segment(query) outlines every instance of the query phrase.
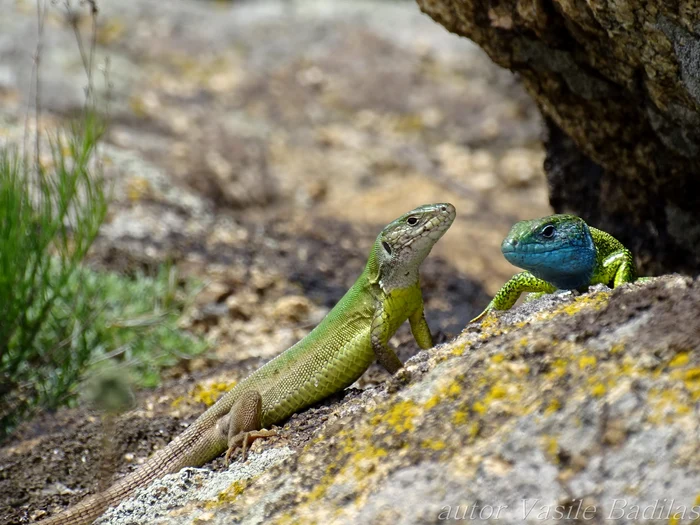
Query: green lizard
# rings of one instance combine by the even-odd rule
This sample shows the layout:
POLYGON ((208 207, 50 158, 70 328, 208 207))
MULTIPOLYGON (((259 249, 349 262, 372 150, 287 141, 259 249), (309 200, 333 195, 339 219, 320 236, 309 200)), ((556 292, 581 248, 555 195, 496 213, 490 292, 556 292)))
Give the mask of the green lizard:
POLYGON ((478 321, 491 310, 506 310, 512 307, 523 292, 551 293, 558 289, 582 290, 591 285, 601 283, 615 287, 623 283, 636 281, 636 270, 632 254, 616 239, 606 232, 588 226, 583 219, 572 215, 553 215, 537 219, 522 221, 515 224, 503 242, 501 248, 503 254, 510 263, 528 271, 516 274, 501 288, 483 312, 470 322, 478 321))
POLYGON ((259 438, 274 435, 274 431, 265 429, 347 387, 359 378, 375 359, 393 375, 403 365, 387 342, 401 324, 408 319, 415 339, 422 350, 433 346, 432 336, 424 316, 422 295, 419 283, 419 267, 434 245, 451 225, 455 217, 455 209, 450 203, 421 206, 390 223, 377 237, 364 270, 355 283, 318 326, 303 339, 240 382, 163 449, 158 451, 139 469, 116 482, 104 492, 88 497, 63 513, 40 522, 44 525, 76 525, 90 523, 102 514, 107 507, 115 505, 135 490, 166 474, 176 472, 187 466, 199 466, 226 452, 226 462, 240 448, 244 457, 249 444, 259 438))

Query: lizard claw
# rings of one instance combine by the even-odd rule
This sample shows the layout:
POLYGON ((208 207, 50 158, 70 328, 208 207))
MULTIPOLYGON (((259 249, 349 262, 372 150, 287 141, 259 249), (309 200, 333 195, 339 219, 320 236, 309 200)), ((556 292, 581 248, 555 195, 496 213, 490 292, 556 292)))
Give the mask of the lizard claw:
POLYGON ((229 446, 225 456, 225 462, 227 467, 229 466, 231 457, 239 448, 241 449, 242 461, 245 462, 247 458, 248 447, 257 439, 262 438, 276 436, 278 431, 274 430, 267 430, 263 429, 254 431, 242 432, 234 436, 229 442, 229 446))
POLYGON ((236 445, 231 445, 227 450, 225 457, 225 465, 227 468, 230 464, 231 457, 236 453, 238 448, 238 444, 234 444, 236 445))

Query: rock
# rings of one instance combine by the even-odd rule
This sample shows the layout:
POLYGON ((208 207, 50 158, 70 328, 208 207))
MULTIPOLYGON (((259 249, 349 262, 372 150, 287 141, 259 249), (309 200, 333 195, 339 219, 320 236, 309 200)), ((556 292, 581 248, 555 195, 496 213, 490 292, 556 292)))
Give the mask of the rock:
POLYGON ((278 321, 295 322, 300 322, 306 320, 314 306, 312 302, 307 298, 303 296, 286 296, 279 299, 274 306, 273 315, 278 321))
POLYGON ((420 353, 407 363, 407 375, 357 394, 350 390, 342 398, 294 416, 271 441, 258 441, 246 464, 236 463, 222 472, 184 470, 141 491, 102 518, 101 525, 138 522, 187 524, 200 522, 256 524, 266 522, 313 523, 431 523, 466 515, 478 519, 498 516, 498 523, 521 524, 527 520, 554 524, 558 512, 587 519, 615 519, 618 524, 639 523, 643 510, 692 519, 691 508, 700 511, 697 498, 700 479, 697 450, 698 404, 700 397, 700 329, 696 317, 700 307, 700 280, 671 276, 610 290, 600 285, 583 295, 553 294, 467 327, 454 341, 420 353), (650 367, 642 358, 651 354, 657 359, 650 367), (288 445, 296 439, 302 440, 296 448, 288 445))
POLYGON ((422 10, 451 31, 478 43, 496 63, 517 73, 546 118, 548 131, 546 170, 549 178, 551 203, 557 212, 572 212, 619 238, 636 253, 643 272, 700 271, 700 33, 700 10, 697 2, 671 2, 660 0, 639 3, 613 0, 597 0, 584 3, 562 0, 554 0, 551 5, 539 1, 443 0, 417 0, 422 10))

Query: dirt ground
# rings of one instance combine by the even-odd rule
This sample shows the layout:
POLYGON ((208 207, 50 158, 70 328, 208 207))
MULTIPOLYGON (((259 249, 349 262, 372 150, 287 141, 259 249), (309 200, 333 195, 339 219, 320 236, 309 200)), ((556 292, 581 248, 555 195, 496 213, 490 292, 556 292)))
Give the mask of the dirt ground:
MULTIPOLYGON (((85 407, 45 414, 22 426, 0 452, 0 523, 26 523, 44 510, 55 511, 98 489, 112 474, 126 473, 181 431, 205 408, 196 392, 240 378, 305 335, 347 290, 363 267, 368 249, 382 226, 413 207, 426 202, 453 202, 459 217, 423 266, 422 280, 428 320, 439 342, 456 336, 514 269, 500 257, 499 244, 514 220, 548 214, 537 112, 512 75, 495 67, 473 44, 449 34, 422 14, 411 2, 275 2, 213 3, 191 0, 158 5, 140 0, 101 5, 97 64, 109 57, 110 132, 102 149, 106 173, 114 185, 114 203, 90 259, 90 265, 127 274, 171 261, 182 275, 207 282, 182 325, 206 338, 213 348, 205 357, 183 362, 165 373, 165 383, 157 390, 137 393, 137 408, 109 424, 85 407)), ((4 2, 0 30, 0 138, 22 140, 36 27, 32 2, 4 2)), ((43 126, 51 129, 79 110, 84 82, 72 31, 58 4, 47 21, 43 60, 43 126)), ((302 445, 309 422, 322 417, 337 398, 287 423, 280 438, 302 445)), ((403 361, 418 350, 405 326, 393 340, 403 361)), ((387 378, 379 368, 372 368, 358 384, 358 388, 387 378)), ((90 29, 87 17, 80 27, 90 29)))

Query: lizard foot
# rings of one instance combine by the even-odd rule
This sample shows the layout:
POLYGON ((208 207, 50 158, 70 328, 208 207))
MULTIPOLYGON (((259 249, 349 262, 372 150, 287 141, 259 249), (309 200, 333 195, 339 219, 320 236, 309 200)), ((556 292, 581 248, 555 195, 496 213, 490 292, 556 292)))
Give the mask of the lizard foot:
POLYGON ((242 454, 242 461, 246 461, 247 457, 247 452, 249 445, 253 443, 256 439, 275 436, 277 435, 277 431, 273 430, 266 430, 261 430, 242 432, 234 436, 229 442, 229 447, 225 456, 225 462, 226 466, 229 466, 231 457, 240 447, 242 454))

